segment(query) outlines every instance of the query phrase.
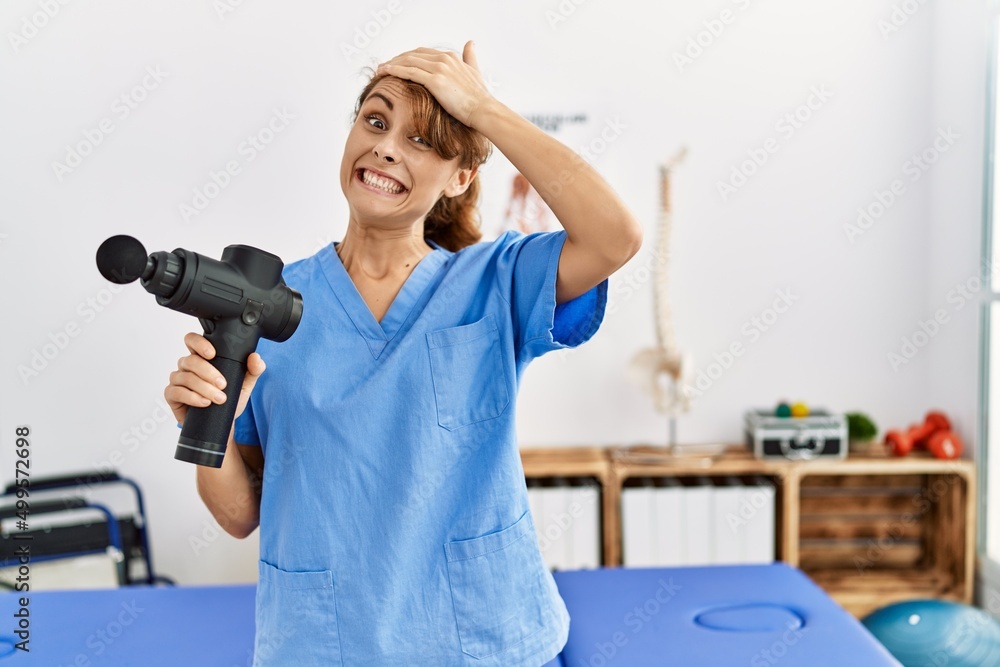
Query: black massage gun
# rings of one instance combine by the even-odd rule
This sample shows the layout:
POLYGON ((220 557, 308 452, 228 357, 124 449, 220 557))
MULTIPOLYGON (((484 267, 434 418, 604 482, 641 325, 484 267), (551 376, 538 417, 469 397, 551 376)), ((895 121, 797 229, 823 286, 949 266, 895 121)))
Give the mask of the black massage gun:
POLYGON ((250 355, 254 352, 261 337, 281 343, 293 335, 300 321, 303 307, 301 294, 285 284, 281 274, 284 265, 280 257, 247 245, 226 246, 220 262, 181 248, 148 255, 140 242, 130 236, 120 235, 107 239, 97 251, 97 264, 101 274, 111 282, 125 284, 137 280, 163 306, 198 317, 207 338, 215 347, 216 355, 210 362, 226 379, 226 402, 202 408, 189 407, 175 453, 176 459, 210 467, 221 467, 250 355))

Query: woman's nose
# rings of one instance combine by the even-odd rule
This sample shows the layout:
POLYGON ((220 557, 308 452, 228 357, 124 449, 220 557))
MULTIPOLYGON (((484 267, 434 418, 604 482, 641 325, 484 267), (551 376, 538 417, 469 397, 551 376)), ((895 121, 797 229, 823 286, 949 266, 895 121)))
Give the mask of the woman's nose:
POLYGON ((381 141, 374 147, 373 152, 376 158, 391 163, 398 161, 397 152, 394 144, 390 139, 386 138, 381 141))

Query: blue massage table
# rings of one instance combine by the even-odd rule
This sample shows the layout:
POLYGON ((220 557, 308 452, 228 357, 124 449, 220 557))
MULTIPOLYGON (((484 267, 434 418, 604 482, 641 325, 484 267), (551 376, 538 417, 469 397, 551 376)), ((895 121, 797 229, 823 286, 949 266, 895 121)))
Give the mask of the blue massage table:
POLYGON ((863 626, 799 570, 782 563, 767 565, 693 567, 656 569, 630 568, 556 572, 554 577, 571 616, 570 637, 560 656, 563 667, 730 667, 740 665, 752 667, 854 667, 897 667, 901 666, 863 626))
POLYGON ((111 666, 158 667, 162 666, 219 667, 251 667, 254 641, 254 585, 186 587, 127 586, 113 589, 33 592, 29 593, 30 637, 28 654, 16 649, 14 644, 21 640, 15 634, 20 593, 0 593, 0 665, 37 665, 41 667, 98 667, 111 666))
MULTIPOLYGON (((757 566, 649 569, 608 569, 556 572, 554 576, 571 615, 570 638, 560 657, 543 667, 635 667, 656 666, 703 667, 746 665, 753 667, 816 667, 852 665, 900 667, 866 630, 799 571, 781 564, 757 566)), ((197 587, 124 587, 110 590, 33 592, 29 595, 30 654, 14 649, 19 593, 0 593, 0 665, 39 665, 47 667, 85 667, 102 665, 240 667, 252 665, 255 589, 253 585, 197 587)))

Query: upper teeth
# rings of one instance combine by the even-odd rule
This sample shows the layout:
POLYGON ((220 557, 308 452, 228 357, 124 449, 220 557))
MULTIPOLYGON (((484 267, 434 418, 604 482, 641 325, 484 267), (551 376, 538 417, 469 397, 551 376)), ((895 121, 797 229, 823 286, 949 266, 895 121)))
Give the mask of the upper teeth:
POLYGON ((383 190, 390 193, 397 193, 401 192, 405 189, 394 180, 378 176, 366 169, 362 171, 362 178, 365 183, 369 185, 383 190))

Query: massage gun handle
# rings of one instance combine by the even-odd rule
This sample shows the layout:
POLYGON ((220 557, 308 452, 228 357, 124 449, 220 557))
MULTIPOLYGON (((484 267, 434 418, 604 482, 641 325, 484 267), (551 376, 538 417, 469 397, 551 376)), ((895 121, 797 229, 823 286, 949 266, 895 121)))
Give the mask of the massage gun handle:
POLYGON ((220 467, 226 450, 247 368, 244 362, 217 356, 209 361, 226 379, 225 393, 227 398, 223 404, 212 404, 205 408, 188 407, 175 455, 175 459, 216 468, 220 467))

